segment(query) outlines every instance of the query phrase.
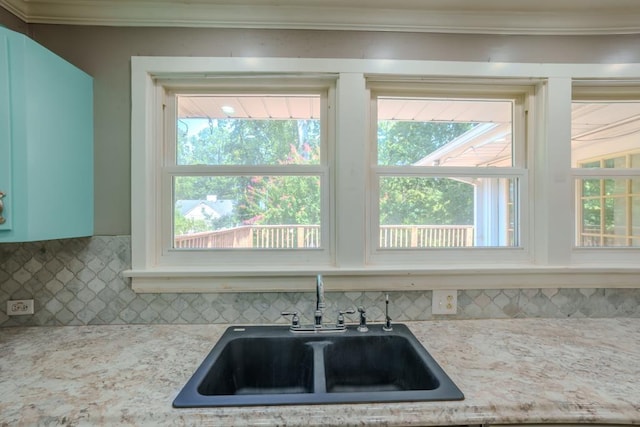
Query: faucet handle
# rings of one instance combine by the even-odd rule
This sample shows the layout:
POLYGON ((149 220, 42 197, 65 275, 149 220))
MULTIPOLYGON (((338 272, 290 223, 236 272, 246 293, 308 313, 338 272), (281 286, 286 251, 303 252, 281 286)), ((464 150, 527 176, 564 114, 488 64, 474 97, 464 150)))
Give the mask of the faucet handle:
POLYGON ((352 309, 347 309, 349 310, 339 311, 339 312, 336 325, 339 327, 344 327, 344 321, 345 323, 344 314, 354 314, 356 310, 352 309))
POLYGON ((360 332, 367 332, 368 328, 366 322, 366 311, 364 307, 358 307, 358 311, 360 314, 360 321, 359 325, 356 329, 360 332))
POLYGON ((292 329, 296 329, 300 328, 300 320, 298 314, 298 312, 281 312, 282 317, 283 316, 292 316, 291 320, 291 324, 290 328, 292 329))

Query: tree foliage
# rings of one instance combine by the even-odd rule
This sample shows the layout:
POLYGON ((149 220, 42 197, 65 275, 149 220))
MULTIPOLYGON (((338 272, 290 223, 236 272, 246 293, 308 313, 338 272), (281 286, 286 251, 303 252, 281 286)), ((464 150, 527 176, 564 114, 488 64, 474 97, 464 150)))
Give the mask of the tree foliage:
MULTIPOLYGON (((437 225, 473 224, 473 187, 469 184, 448 178, 384 177, 380 183, 380 225, 439 224, 437 225)), ((472 123, 392 121, 380 121, 378 128, 378 165, 409 165, 413 164, 447 144, 473 127, 472 123)))
MULTIPOLYGON (((255 165, 320 164, 320 123, 316 120, 269 120, 223 119, 209 121, 208 125, 197 136, 179 132, 177 159, 178 165, 255 165)), ((215 195, 220 199, 234 200, 236 208, 232 214, 207 225, 213 229, 248 224, 320 224, 320 180, 318 176, 272 176, 181 176, 174 180, 174 196, 176 200, 204 200, 209 195, 215 195)), ((473 187, 469 184, 446 178, 383 177, 380 184, 380 224, 467 224, 473 222, 473 187)), ((454 139, 471 128, 471 123, 442 123, 399 121, 380 121, 378 137, 378 165, 411 165, 454 139)), ((202 224, 188 222, 176 212, 176 234, 183 230, 201 230, 202 224)))
MULTIPOLYGON (((318 120, 266 120, 224 119, 209 121, 208 126, 195 135, 188 135, 184 126, 178 136, 177 163, 181 165, 258 165, 319 164, 320 125, 318 120)), ((179 176, 174 181, 174 200, 203 200, 213 194, 219 199, 234 200, 237 208, 232 214, 216 220, 206 221, 211 229, 235 226, 250 223, 275 224, 319 224, 319 183, 317 177, 298 177, 276 176, 263 177, 247 176, 179 176)), ((201 229, 201 224, 192 224, 178 218, 174 224, 182 229, 201 229)))
POLYGON ((469 184, 447 178, 387 177, 380 180, 380 225, 401 225, 424 224, 450 225, 473 224, 473 216, 474 188, 469 184))
POLYGON ((393 121, 387 120, 378 122, 378 165, 410 165, 420 160, 453 140, 473 127, 472 123, 437 122, 393 121))
POLYGON ((211 226, 205 220, 199 219, 195 219, 187 218, 182 215, 177 208, 174 212, 174 233, 176 236, 181 235, 203 232, 211 230, 211 226))
MULTIPOLYGON (((239 214, 245 218, 245 223, 273 224, 301 224, 308 225, 320 223, 320 180, 318 176, 278 176, 253 177, 244 194, 244 201, 238 207, 239 214)), ((290 156, 281 164, 303 164, 316 163, 319 156, 318 150, 312 150, 310 146, 305 145, 301 154, 294 146, 290 146, 290 156)))

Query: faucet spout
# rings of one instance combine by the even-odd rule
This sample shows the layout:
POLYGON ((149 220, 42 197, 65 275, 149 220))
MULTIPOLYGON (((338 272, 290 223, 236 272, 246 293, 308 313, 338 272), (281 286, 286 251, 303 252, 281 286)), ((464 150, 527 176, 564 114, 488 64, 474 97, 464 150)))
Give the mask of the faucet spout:
POLYGON ((314 313, 314 321, 312 325, 301 326, 296 312, 284 312, 283 315, 293 315, 290 331, 296 333, 342 333, 348 330, 344 322, 344 314, 349 313, 355 313, 355 311, 351 309, 339 312, 338 320, 334 325, 323 323, 324 311, 326 306, 325 301, 323 276, 319 273, 316 277, 316 301, 314 313))
POLYGON ((316 278, 316 310, 321 310, 325 308, 324 287, 323 279, 321 274, 318 274, 316 278))
POLYGON ((318 274, 316 278, 316 309, 314 315, 315 320, 314 324, 315 328, 322 328, 323 311, 325 307, 324 292, 324 285, 322 275, 318 274))

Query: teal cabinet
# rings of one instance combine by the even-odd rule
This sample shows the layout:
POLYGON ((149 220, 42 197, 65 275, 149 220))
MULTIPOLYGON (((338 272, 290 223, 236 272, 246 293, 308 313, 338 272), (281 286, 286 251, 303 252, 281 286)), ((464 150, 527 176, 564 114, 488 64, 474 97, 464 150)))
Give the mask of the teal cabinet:
POLYGON ((91 77, 24 35, 0 27, 0 193, 2 208, 0 215, 0 243, 43 240, 88 236, 93 234, 94 202, 93 166, 93 81, 91 77))

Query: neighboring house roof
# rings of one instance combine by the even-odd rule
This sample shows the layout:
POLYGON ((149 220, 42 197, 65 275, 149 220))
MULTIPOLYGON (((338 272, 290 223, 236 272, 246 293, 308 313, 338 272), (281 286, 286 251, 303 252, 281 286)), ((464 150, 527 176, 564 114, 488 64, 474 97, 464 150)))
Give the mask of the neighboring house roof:
POLYGON ((207 214, 217 218, 231 214, 233 210, 234 200, 218 200, 214 201, 202 200, 176 200, 176 206, 184 217, 190 217, 195 212, 201 212, 203 209, 207 214))

